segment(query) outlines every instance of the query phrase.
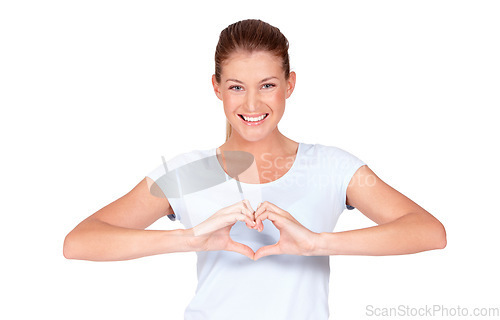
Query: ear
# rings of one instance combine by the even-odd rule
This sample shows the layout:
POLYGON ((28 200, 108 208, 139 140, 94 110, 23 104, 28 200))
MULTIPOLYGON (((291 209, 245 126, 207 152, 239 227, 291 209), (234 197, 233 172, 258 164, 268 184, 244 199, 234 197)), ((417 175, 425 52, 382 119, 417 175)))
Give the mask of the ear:
POLYGON ((293 71, 291 71, 289 75, 289 80, 288 78, 287 85, 286 98, 289 98, 294 90, 296 81, 296 73, 293 71))
POLYGON ((214 90, 215 93, 217 97, 221 100, 222 100, 222 94, 220 90, 220 87, 216 80, 215 74, 213 74, 212 77, 212 83, 214 90))

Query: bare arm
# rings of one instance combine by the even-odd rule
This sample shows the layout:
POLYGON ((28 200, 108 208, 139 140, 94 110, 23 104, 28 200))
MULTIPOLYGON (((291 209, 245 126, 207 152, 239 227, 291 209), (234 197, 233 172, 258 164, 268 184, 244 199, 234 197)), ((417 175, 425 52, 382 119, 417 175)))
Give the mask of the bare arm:
POLYGON ((64 256, 69 259, 75 259, 99 261, 107 261, 126 260, 153 255, 174 252, 199 251, 193 243, 193 233, 191 229, 165 230, 143 230, 161 217, 174 212, 167 199, 153 196, 149 190, 146 177, 127 194, 99 210, 76 226, 66 237, 64 241, 63 252, 64 256))
POLYGON ((406 254, 435 249, 443 249, 446 245, 446 234, 444 226, 432 215, 414 202, 388 185, 375 175, 372 170, 365 165, 359 168, 351 180, 347 189, 347 204, 355 207, 370 219, 379 225, 377 226, 354 230, 330 233, 328 232, 320 233, 315 242, 314 255, 387 255, 406 254))

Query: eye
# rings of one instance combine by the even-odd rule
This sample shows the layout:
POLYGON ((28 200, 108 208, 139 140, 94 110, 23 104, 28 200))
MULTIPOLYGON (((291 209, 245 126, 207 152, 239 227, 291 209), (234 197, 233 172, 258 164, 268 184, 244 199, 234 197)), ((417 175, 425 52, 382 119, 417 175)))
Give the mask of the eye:
POLYGON ((264 83, 263 88, 270 88, 275 87, 275 85, 271 83, 267 83, 269 84, 265 84, 264 83))
POLYGON ((234 85, 229 87, 230 90, 241 91, 242 89, 242 87, 237 85, 234 85))

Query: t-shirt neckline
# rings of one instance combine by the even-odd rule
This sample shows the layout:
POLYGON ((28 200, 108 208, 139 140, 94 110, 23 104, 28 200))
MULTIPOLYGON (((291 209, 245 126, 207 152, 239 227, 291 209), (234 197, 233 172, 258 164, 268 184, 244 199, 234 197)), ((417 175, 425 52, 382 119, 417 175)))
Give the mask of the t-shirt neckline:
MULTIPOLYGON (((264 183, 248 183, 237 180, 233 177, 229 176, 224 169, 217 160, 218 168, 222 171, 226 178, 226 180, 232 179, 238 181, 241 185, 250 186, 269 186, 278 183, 283 180, 285 180, 288 176, 292 175, 294 171, 298 165, 298 161, 300 161, 302 156, 301 150, 303 144, 299 141, 298 144, 296 155, 292 164, 288 171, 280 177, 272 181, 264 183)), ((217 147, 212 149, 212 154, 217 158, 217 147)))

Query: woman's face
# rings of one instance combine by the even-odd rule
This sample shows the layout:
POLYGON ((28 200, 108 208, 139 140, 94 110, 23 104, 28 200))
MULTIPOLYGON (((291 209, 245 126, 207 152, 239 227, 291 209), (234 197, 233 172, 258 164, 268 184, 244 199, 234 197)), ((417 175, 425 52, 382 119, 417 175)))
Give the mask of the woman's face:
POLYGON ((285 74, 282 68, 281 59, 268 52, 259 51, 254 53, 242 52, 234 53, 222 64, 221 82, 217 84, 214 74, 212 81, 216 95, 223 101, 225 115, 233 129, 233 133, 249 141, 257 141, 266 137, 276 129, 285 109, 285 101, 293 91, 295 83, 295 73, 291 72, 288 80, 285 79, 285 74))

